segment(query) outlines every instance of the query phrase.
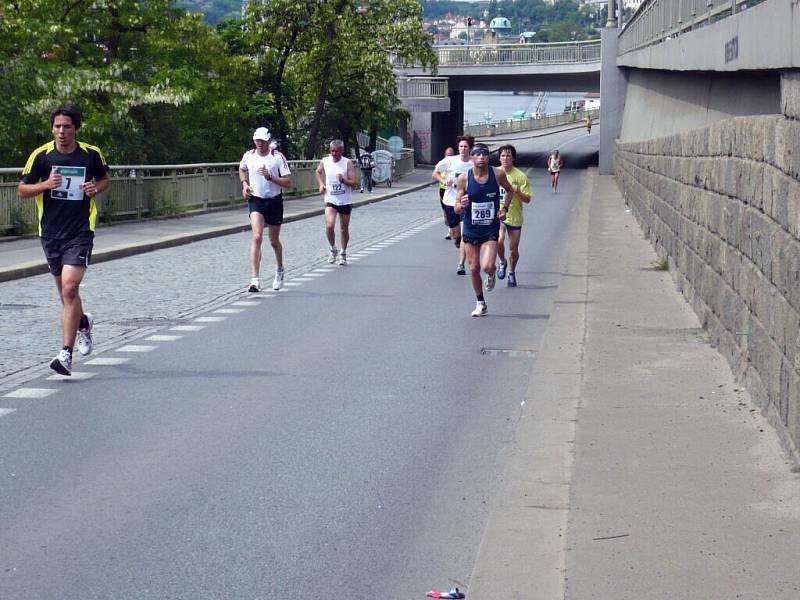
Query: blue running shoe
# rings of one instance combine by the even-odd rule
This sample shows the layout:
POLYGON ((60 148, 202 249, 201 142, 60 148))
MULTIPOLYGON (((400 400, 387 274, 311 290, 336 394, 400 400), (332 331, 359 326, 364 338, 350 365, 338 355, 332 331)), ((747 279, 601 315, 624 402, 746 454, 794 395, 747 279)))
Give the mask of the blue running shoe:
POLYGON ((497 278, 501 280, 505 278, 506 274, 507 263, 503 261, 500 261, 498 270, 497 271, 497 278))

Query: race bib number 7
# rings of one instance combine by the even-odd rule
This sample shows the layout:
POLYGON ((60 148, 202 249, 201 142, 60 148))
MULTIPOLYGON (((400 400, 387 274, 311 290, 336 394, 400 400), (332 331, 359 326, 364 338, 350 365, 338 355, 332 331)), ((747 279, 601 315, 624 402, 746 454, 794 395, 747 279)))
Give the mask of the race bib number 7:
POLYGON ((471 222, 475 225, 491 225, 495 216, 495 207, 493 202, 484 202, 480 203, 474 202, 471 205, 471 222))
POLYGON ((81 184, 85 183, 86 171, 85 167, 78 167, 56 166, 55 171, 62 176, 62 181, 60 186, 51 190, 50 194, 51 198, 64 200, 81 201, 84 199, 84 192, 81 184))

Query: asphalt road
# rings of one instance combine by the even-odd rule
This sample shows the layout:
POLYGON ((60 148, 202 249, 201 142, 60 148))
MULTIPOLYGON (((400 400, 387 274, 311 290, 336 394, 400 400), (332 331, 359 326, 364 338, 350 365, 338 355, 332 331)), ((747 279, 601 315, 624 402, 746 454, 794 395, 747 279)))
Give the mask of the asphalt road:
POLYGON ((596 137, 573 131, 519 145, 521 166, 530 165, 536 198, 527 210, 517 290, 502 283, 488 297, 489 317, 470 318, 474 302, 467 278, 455 275, 456 251, 446 240, 433 188, 355 210, 349 266, 327 266, 320 218, 292 223, 283 228, 289 285, 279 293, 246 294, 248 235, 235 235, 93 266, 82 294, 97 316, 98 352, 76 363, 73 380, 53 380, 41 365, 51 357, 57 305, 48 276, 0 284, 4 302, 32 305, 3 323, 4 338, 23 341, 3 350, 2 368, 27 380, 0 401, 0 547, 0 599, 283 599, 300 596, 403 599, 423 597, 426 590, 467 584, 489 510, 514 433, 535 356, 561 276, 563 237, 584 176, 581 168, 596 159, 596 137), (567 161, 558 194, 550 194, 543 158, 556 145, 567 161))

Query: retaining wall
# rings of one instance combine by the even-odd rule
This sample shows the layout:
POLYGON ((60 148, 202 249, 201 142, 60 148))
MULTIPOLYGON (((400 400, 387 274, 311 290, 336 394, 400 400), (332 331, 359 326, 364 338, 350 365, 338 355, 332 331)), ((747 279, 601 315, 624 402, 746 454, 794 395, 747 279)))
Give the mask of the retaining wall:
POLYGON ((679 288, 692 306, 715 344, 778 430, 795 461, 800 447, 800 73, 793 72, 782 75, 782 114, 730 118, 687 132, 645 141, 617 143, 614 174, 626 201, 660 256, 668 259, 679 288))

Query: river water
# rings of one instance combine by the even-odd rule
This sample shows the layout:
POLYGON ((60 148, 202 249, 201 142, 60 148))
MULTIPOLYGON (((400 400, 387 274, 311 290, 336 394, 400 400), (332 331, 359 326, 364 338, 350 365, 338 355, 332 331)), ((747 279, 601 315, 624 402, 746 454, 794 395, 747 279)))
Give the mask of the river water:
MULTIPOLYGON (((535 112, 540 99, 540 94, 535 92, 531 95, 515 95, 510 92, 464 91, 464 120, 470 124, 508 119, 512 118, 516 111, 524 110, 526 118, 535 112)), ((584 93, 568 92, 548 92, 545 101, 538 111, 542 114, 562 113, 566 105, 573 100, 584 99, 584 93)))

